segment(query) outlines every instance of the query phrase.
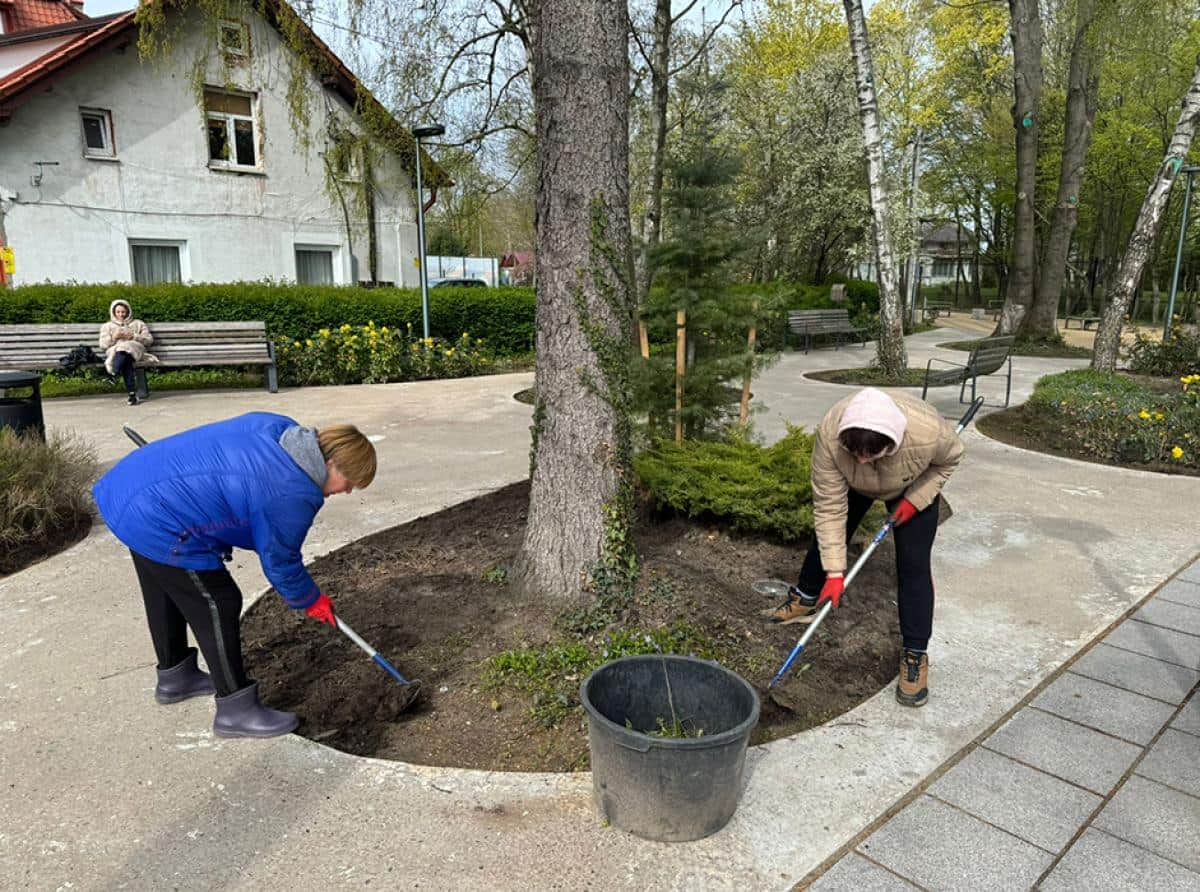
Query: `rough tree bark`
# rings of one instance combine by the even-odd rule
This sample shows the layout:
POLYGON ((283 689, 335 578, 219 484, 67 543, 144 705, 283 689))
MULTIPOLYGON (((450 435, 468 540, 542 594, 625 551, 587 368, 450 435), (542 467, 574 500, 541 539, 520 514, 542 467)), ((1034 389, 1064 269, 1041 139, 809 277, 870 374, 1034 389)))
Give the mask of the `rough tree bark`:
POLYGON ((1013 255, 1005 302, 996 330, 999 335, 1013 334, 1019 330, 1034 298, 1036 252, 1035 219, 1034 215, 1040 99, 1042 84, 1042 29, 1038 0, 1009 0, 1014 64, 1014 102, 1012 114, 1016 135, 1016 197, 1014 213, 1013 255))
POLYGON ((1117 359, 1123 323, 1162 221, 1170 191, 1190 148, 1200 117, 1200 58, 1183 101, 1180 115, 1165 158, 1148 190, 1117 273, 1110 281, 1106 295, 1106 305, 1096 338, 1091 368, 1102 371, 1114 371, 1117 359))
POLYGON ((1057 313, 1066 275, 1066 265, 1078 214, 1078 203, 1097 105, 1101 60, 1099 42, 1092 32, 1097 10, 1097 0, 1077 0, 1075 30, 1070 59, 1062 157, 1056 201, 1050 225, 1045 238, 1033 305, 1024 325, 1024 332, 1039 338, 1058 338, 1057 313))
POLYGON ((868 176, 872 221, 875 238, 880 297, 880 317, 881 329, 877 357, 879 366, 887 375, 899 379, 907 370, 907 354, 903 334, 903 303, 898 289, 893 241, 887 217, 889 204, 883 159, 882 141, 874 81, 873 65, 862 0, 843 0, 848 25, 850 45, 854 60, 859 112, 868 164, 868 176))
POLYGON ((661 241, 661 231, 669 91, 670 40, 672 31, 671 0, 656 0, 653 33, 654 42, 650 55, 652 152, 644 250, 637 267, 637 298, 640 305, 648 292, 653 274, 648 254, 661 241))
POLYGON ((529 594, 549 599, 579 598, 591 568, 602 558, 605 544, 628 534, 629 506, 621 494, 630 479, 630 436, 627 383, 619 371, 628 366, 632 322, 630 233, 628 207, 628 107, 627 14, 624 3, 611 0, 538 0, 530 4, 531 46, 537 139, 538 188, 535 225, 538 259, 536 392, 530 509, 517 573, 529 594))

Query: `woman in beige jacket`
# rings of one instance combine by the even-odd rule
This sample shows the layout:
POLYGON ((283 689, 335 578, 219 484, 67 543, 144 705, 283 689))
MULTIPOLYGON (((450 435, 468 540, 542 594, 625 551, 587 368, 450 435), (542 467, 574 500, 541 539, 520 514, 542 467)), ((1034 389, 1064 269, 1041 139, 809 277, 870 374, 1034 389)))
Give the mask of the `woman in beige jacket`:
POLYGON ((786 602, 771 614, 771 621, 782 624, 810 621, 824 600, 839 606, 847 564, 847 543, 873 503, 879 499, 897 516, 894 532, 899 590, 898 605, 903 647, 896 697, 902 705, 918 707, 927 701, 928 648, 934 607, 934 587, 931 572, 931 551, 936 534, 941 490, 966 451, 954 428, 932 406, 912 396, 867 388, 835 404, 817 429, 813 450, 811 476, 816 540, 806 556, 797 586, 793 587, 786 602))
POLYGON ((135 364, 140 361, 158 361, 145 349, 153 343, 153 337, 143 321, 133 318, 130 304, 125 299, 116 299, 110 305, 110 320, 101 326, 99 334, 99 347, 105 351, 105 366, 109 375, 122 375, 128 395, 128 403, 135 406, 138 402, 134 370, 135 364))

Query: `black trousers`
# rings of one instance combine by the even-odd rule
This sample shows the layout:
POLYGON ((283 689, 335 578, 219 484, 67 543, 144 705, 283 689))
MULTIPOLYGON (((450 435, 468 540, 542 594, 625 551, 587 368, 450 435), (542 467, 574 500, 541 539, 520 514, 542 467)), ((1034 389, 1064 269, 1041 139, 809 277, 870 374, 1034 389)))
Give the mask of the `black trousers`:
MULTIPOLYGON (((934 605, 934 588, 931 570, 931 551, 937 531, 940 495, 925 509, 893 531, 899 587, 898 600, 899 618, 904 648, 926 650, 931 636, 934 605)), ((807 594, 817 594, 825 581, 826 573, 822 565, 818 546, 815 537, 803 564, 797 587, 807 594)), ((846 535, 847 544, 875 500, 851 489, 849 493, 846 535)), ((888 511, 894 511, 898 498, 886 504, 888 511)))
POLYGON ((132 355, 122 351, 118 351, 113 358, 113 365, 114 371, 122 376, 128 393, 134 393, 136 389, 135 372, 135 361, 132 355))
POLYGON ((189 626, 211 674, 218 696, 228 695, 249 685, 244 669, 240 638, 240 614, 243 601, 241 592, 227 570, 192 571, 159 563, 131 551, 142 592, 149 627, 160 669, 172 668, 188 656, 187 631, 189 626))

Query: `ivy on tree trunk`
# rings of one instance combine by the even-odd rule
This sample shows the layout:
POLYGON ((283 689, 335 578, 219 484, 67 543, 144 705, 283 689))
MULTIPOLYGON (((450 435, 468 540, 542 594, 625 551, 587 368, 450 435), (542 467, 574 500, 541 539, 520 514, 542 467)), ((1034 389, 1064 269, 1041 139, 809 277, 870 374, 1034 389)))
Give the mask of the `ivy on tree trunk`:
POLYGON ((530 6, 531 53, 537 136, 538 185, 536 227, 538 258, 536 404, 529 516, 519 564, 523 583, 530 592, 548 599, 579 598, 597 565, 630 565, 632 497, 629 364, 632 318, 632 271, 628 206, 628 72, 625 4, 608 0, 538 0, 530 6))

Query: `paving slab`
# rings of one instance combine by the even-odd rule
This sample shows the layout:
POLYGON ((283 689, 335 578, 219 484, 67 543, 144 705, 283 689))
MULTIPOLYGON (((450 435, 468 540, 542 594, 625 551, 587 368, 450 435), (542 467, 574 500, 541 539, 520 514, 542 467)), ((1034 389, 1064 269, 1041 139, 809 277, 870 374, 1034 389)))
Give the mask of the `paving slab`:
MULTIPOLYGON (((749 751, 742 803, 729 826, 711 838, 678 847, 652 843, 603 827, 592 805, 589 775, 486 773, 357 758, 292 735, 273 741, 222 741, 211 735, 212 703, 191 701, 166 709, 153 703, 153 659, 129 556, 103 528, 60 555, 0 581, 0 677, 0 877, 15 888, 338 888, 348 885, 475 889, 789 889, 1020 701, 1029 691, 1196 553, 1194 505, 1200 502, 1200 481, 1057 459, 991 441, 972 428, 963 435, 969 453, 946 489, 956 517, 940 531, 933 558, 939 595, 934 627, 931 703, 919 712, 897 707, 888 684, 878 695, 826 725, 749 751), (86 581, 87 622, 81 622, 81 579, 86 581), (1056 597, 1045 598, 1045 579, 1053 579, 1056 597), (1119 516, 1102 510, 1119 502, 1119 516)), ((114 396, 48 400, 43 410, 50 432, 81 431, 107 467, 133 448, 119 430, 128 421, 151 439, 247 411, 276 411, 315 425, 350 420, 376 439, 381 471, 370 489, 334 499, 320 513, 303 550, 307 562, 360 538, 526 477, 531 408, 512 400, 534 377, 520 374, 463 380, 266 391, 163 393, 134 408, 114 396)), ((787 354, 755 382, 758 436, 771 443, 792 423, 811 427, 852 388, 804 381, 804 371, 865 363, 871 350, 787 354)), ((1040 376, 1086 362, 1014 358, 1014 403, 1025 399, 1040 376)), ((238 552, 229 570, 248 596, 266 586, 254 557, 238 552)), ((936 344, 958 336, 943 330, 907 339, 914 366, 937 353, 936 344)), ((956 388, 929 395, 946 418, 961 415, 956 388)))
POLYGON ((919 888, 861 856, 856 853, 852 853, 842 859, 814 883, 808 887, 809 892, 913 892, 919 888))
POLYGON ((1143 695, 1174 704, 1182 703, 1200 680, 1200 670, 1190 669, 1147 656, 1100 643, 1071 665, 1071 672, 1143 695))
POLYGON ((887 822, 859 846, 859 852, 923 887, 932 890, 996 890, 1000 892, 1029 888, 1051 863, 1053 855, 927 795, 921 797, 887 822))
POLYGON ((1200 696, 1195 696, 1180 712, 1176 719, 1172 722, 1171 727, 1176 730, 1194 734, 1200 736, 1200 696))
POLYGON ((1200 584, 1200 560, 1193 563, 1184 570, 1182 572, 1179 577, 1188 581, 1200 584))
POLYGON ((1200 582, 1193 582, 1178 576, 1169 582, 1158 592, 1156 597, 1169 601, 1200 609, 1200 582))
POLYGON ((1164 859, 1146 850, 1097 830, 1088 828, 1039 887, 1042 892, 1094 892, 1099 889, 1108 892, 1145 892, 1149 890, 1170 890, 1174 892, 1200 892, 1200 874, 1164 859))
POLYGON ((983 743, 985 747, 1099 794, 1108 795, 1142 751, 1140 747, 1068 721, 1048 713, 1026 707, 1018 712, 983 743), (1078 753, 1088 753, 1087 759, 1080 759, 1078 753))
POLYGON ((1068 671, 1051 683, 1031 702, 1034 707, 1137 744, 1147 745, 1169 721, 1175 712, 1175 707, 1068 671))
POLYGON ((986 749, 977 748, 929 788, 928 793, 1049 852, 1057 853, 1068 844, 1080 827, 1102 802, 1102 797, 986 749))
POLYGON ((1126 782, 1093 822, 1093 826, 1193 870, 1200 870, 1200 799, 1135 775, 1126 782))
POLYGON ((1136 769, 1137 774, 1160 782, 1196 797, 1196 815, 1200 821, 1200 737, 1174 730, 1168 729, 1154 745, 1136 769))
POLYGON ((1130 618, 1121 624, 1103 639, 1106 644, 1145 655, 1188 668, 1200 669, 1200 637, 1194 636, 1130 618))
POLYGON ((1155 596, 1133 616, 1139 620, 1200 637, 1200 610, 1170 601, 1162 600, 1155 596))

